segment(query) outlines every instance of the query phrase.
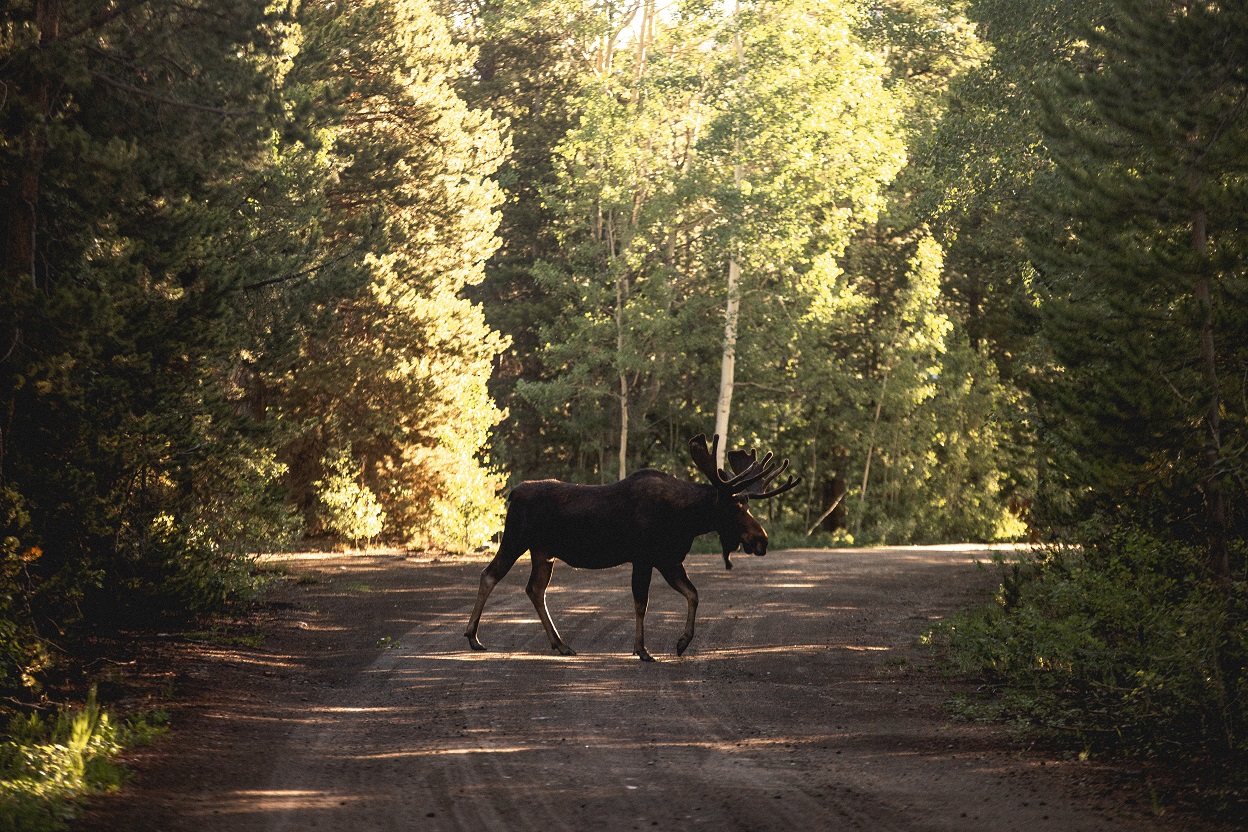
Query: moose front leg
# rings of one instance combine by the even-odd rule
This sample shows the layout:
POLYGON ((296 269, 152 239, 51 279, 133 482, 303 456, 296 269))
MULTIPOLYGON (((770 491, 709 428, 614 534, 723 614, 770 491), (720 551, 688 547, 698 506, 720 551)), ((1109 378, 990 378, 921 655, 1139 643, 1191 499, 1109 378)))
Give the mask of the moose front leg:
POLYGON ((545 599, 545 594, 553 573, 554 560, 548 556, 531 550, 532 570, 530 579, 525 589, 534 606, 552 647, 564 656, 572 656, 577 654, 561 638, 550 616, 545 599))
POLYGON ((636 625, 634 649, 633 653, 638 656, 644 662, 654 662, 653 658, 646 649, 644 643, 644 619, 648 603, 648 595, 652 574, 652 566, 634 563, 632 574, 632 588, 636 617, 636 625))
POLYGON ((486 649, 478 637, 478 629, 485 604, 493 589, 507 574, 525 549, 506 545, 506 539, 504 545, 488 565, 482 571, 477 598, 465 634, 473 650, 482 651, 486 649))
POLYGON ((694 638, 696 613, 698 602, 698 592, 690 580, 682 564, 677 563, 659 567, 660 572, 669 585, 685 597, 688 604, 687 620, 685 630, 677 644, 677 655, 681 657, 694 638))

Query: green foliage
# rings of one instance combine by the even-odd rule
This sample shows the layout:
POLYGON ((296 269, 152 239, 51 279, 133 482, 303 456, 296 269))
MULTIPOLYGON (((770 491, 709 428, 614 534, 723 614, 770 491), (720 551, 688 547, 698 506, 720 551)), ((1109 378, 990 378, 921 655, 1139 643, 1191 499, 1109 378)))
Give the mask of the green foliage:
POLYGON ((163 733, 163 714, 145 715, 119 726, 97 703, 93 687, 82 709, 61 709, 55 717, 42 718, 36 714, 13 716, 0 743, 0 830, 16 832, 50 832, 61 829, 77 815, 78 801, 89 795, 118 789, 123 780, 123 769, 111 760, 122 750, 149 742, 163 733))
POLYGON ((497 472, 483 466, 471 459, 462 459, 448 473, 448 481, 440 496, 433 502, 433 515, 428 530, 429 539, 433 544, 451 551, 467 552, 486 544, 502 529, 506 506, 500 493, 504 482, 497 472))
POLYGON ((938 633, 962 672, 985 675, 1002 686, 994 710, 1094 747, 1214 759, 1225 782, 1242 788, 1248 718, 1244 688, 1247 630, 1245 608, 1244 378, 1243 183, 1245 148, 1243 49, 1248 18, 1240 5, 1129 0, 1092 4, 1002 3, 984 0, 972 12, 997 48, 991 61, 956 85, 965 106, 934 135, 933 153, 964 186, 931 191, 945 201, 937 226, 949 244, 950 297, 970 312, 965 321, 972 344, 985 341, 1002 377, 1023 388, 1014 424, 1036 432, 1034 523, 1038 531, 1071 544, 1010 567, 997 604, 963 617, 938 633))
POLYGON ((505 345, 463 293, 494 249, 498 188, 488 180, 507 151, 494 119, 465 105, 452 88, 471 56, 451 41, 447 24, 422 0, 313 4, 194 0, 99 9, 81 2, 9 4, 0 15, 0 321, 0 689, 33 687, 50 654, 44 636, 71 639, 84 627, 112 627, 210 613, 251 598, 260 586, 253 553, 285 547, 305 531, 320 532, 320 482, 333 505, 330 528, 349 537, 411 536, 459 505, 459 539, 484 537, 491 520, 480 452, 499 414, 485 389, 493 358, 505 345), (348 467, 335 453, 343 447, 355 454, 348 467))
POLYGON ((467 107, 450 84, 468 67, 469 52, 451 41, 448 25, 422 0, 384 0, 357 5, 303 6, 299 15, 304 41, 287 81, 293 96, 329 98, 307 113, 307 127, 320 137, 332 178, 325 183, 325 205, 319 216, 331 254, 317 280, 326 284, 309 309, 287 307, 295 325, 288 352, 275 351, 265 359, 278 389, 273 408, 292 432, 284 451, 294 501, 304 510, 310 526, 352 539, 391 538, 413 541, 427 531, 448 504, 478 504, 483 498, 478 455, 500 414, 485 390, 494 358, 507 344, 485 324, 483 312, 460 294, 482 278, 482 263, 495 250, 499 190, 489 178, 507 153, 497 122, 484 112, 467 107))
POLYGON ((322 520, 329 531, 351 542, 370 541, 381 533, 386 515, 371 491, 359 481, 358 465, 348 448, 330 454, 322 462, 327 477, 315 483, 321 505, 322 520))
MULTIPOLYGON (((647 465, 678 471, 689 468, 683 440, 709 426, 723 340, 724 277, 729 253, 741 264, 743 301, 737 349, 738 379, 731 443, 760 445, 802 461, 811 489, 789 494, 768 510, 780 524, 810 523, 840 490, 856 489, 827 523, 829 531, 854 516, 855 536, 890 541, 1016 537, 1022 525, 1004 508, 1027 474, 1002 471, 994 457, 1016 439, 1007 428, 1019 405, 952 321, 941 295, 943 251, 909 206, 914 177, 890 189, 914 144, 940 122, 947 85, 986 57, 961 8, 937 3, 743 4, 738 18, 723 8, 689 3, 668 16, 640 3, 626 32, 624 12, 608 3, 598 18, 579 16, 570 36, 583 38, 579 84, 548 110, 569 124, 558 142, 547 132, 547 156, 531 168, 545 185, 544 230, 560 247, 517 247, 505 270, 512 281, 526 250, 524 315, 511 317, 515 296, 502 296, 486 309, 527 352, 506 366, 509 416, 497 447, 518 477, 557 476, 588 483, 617 477, 621 450, 626 471, 647 465), (870 465, 869 500, 859 484, 870 465)), ((513 76, 495 62, 468 94, 534 83, 533 68, 518 67, 513 76)), ((511 42, 488 40, 496 7, 466 26, 491 49, 511 42)), ((523 201, 531 182, 508 190, 523 201)), ((525 142, 538 141, 524 124, 525 142)))
POLYGON ((1243 184, 1248 118, 1239 104, 1248 89, 1241 69, 1248 12, 1243 7, 1201 2, 1182 7, 1147 0, 1115 3, 1113 17, 1088 34, 1087 50, 1096 71, 1068 74, 1050 99, 1046 133, 1059 173, 1031 248, 1045 353, 1031 380, 1053 467, 1045 485, 1051 522, 1068 522, 1116 504, 1193 544, 1210 546, 1209 569, 1229 578, 1227 543, 1245 535, 1243 459, 1246 436, 1245 280, 1240 264, 1245 246, 1243 184))
POLYGON ((1009 564, 996 602, 953 618, 933 631, 929 638, 944 649, 955 671, 991 681, 1001 693, 994 699, 996 713, 1060 735, 1072 744, 1164 755, 1178 753, 1194 759, 1212 756, 1227 763, 1229 773, 1248 753, 1248 587, 1239 580, 1229 596, 1205 576, 1200 550, 1141 531, 1118 529, 1097 538, 1084 547, 1053 547, 1009 564))
POLYGON ((0 600, 0 680, 19 683, 27 687, 38 687, 37 676, 50 662, 49 646, 40 638, 31 614, 30 599, 37 587, 30 573, 30 565, 41 557, 42 550, 22 541, 28 534, 29 519, 21 495, 9 486, 0 490, 0 600))
MULTIPOLYGON (((233 583, 248 571, 237 559, 241 539, 282 518, 274 511, 276 468, 250 464, 250 452, 264 437, 249 432, 226 388, 238 347, 230 299, 247 275, 273 265, 272 247, 244 245, 236 231, 266 167, 291 17, 284 4, 213 3, 211 15, 197 4, 145 4, 107 15, 80 3, 8 5, 2 15, 0 80, 6 91, 0 114, 0 338, 6 345, 0 365, 0 467, 6 515, 14 506, 27 517, 15 548, 6 546, 5 625, 21 643, 37 643, 41 633, 64 633, 84 619, 112 627, 150 612, 204 609, 233 594, 233 583), (224 481, 241 486, 237 495, 217 488, 224 481), (201 592, 201 577, 217 582, 201 592)), ((0 688, 31 686, 31 675, 6 665, 0 688)))
POLYGON ((1084 27, 1100 17, 1104 2, 1045 0, 977 0, 965 10, 978 36, 992 52, 981 63, 951 80, 947 112, 933 130, 917 142, 908 190, 947 252, 943 290, 974 348, 987 352, 1008 384, 1027 371, 1037 323, 1028 290, 1025 236, 1042 223, 1040 198, 1051 189, 1053 165, 1042 138, 1043 99, 1052 90, 1055 77, 1071 66, 1087 66, 1081 45, 1084 27))

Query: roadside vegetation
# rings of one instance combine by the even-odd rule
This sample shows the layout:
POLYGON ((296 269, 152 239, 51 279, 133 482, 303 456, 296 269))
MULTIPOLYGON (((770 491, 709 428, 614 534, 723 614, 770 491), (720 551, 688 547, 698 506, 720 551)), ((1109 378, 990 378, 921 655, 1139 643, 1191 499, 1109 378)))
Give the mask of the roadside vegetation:
POLYGON ((1244 477, 1246 328, 1243 177, 1248 168, 1248 123, 1242 114, 1245 86, 1241 45, 1248 30, 1246 10, 1219 5, 1116 1, 1075 27, 1074 60, 1057 69, 1051 86, 1034 91, 1042 106, 1035 123, 1050 160, 1046 176, 1037 179, 1024 268, 1034 292, 1035 346, 1044 353, 1025 381, 1033 409, 1040 475, 1032 512, 1033 527, 1053 544, 1009 566, 996 602, 934 632, 956 669, 989 682, 992 695, 975 707, 1015 720, 1085 753, 1116 753, 1178 763, 1206 803, 1232 816, 1248 805, 1248 490, 1244 477))
POLYGON ((1176 802, 1230 818, 1241 814, 1248 796, 1248 682, 1243 671, 1248 659, 1248 584, 1237 580, 1230 594, 1207 575, 1198 548, 1138 531, 1116 528, 1089 535, 1082 546, 1050 546, 1016 560, 997 559, 1005 577, 994 602, 961 614, 933 629, 926 638, 942 657, 948 672, 980 682, 979 693, 961 696, 953 706, 965 718, 1003 721, 1021 736, 1085 757, 1122 756, 1161 763, 1160 779, 1171 779, 1180 768, 1193 792, 1156 797, 1159 811, 1176 802))
POLYGON ((76 816, 81 800, 91 795, 118 789, 126 779, 124 769, 113 759, 123 751, 147 743, 164 733, 164 714, 158 713, 136 716, 120 725, 100 708, 93 688, 81 708, 61 709, 54 715, 46 717, 35 714, 12 716, 0 745, 0 829, 4 832, 56 832, 76 816))
POLYGON ((0 683, 13 715, 85 697, 48 684, 85 637, 162 627, 213 633, 213 616, 248 605, 264 588, 255 553, 301 544, 356 546, 384 542, 468 553, 489 544, 500 528, 509 484, 544 477, 604 484, 647 466, 692 476, 684 445, 695 433, 724 433, 724 447, 765 447, 790 460, 804 482, 759 510, 779 546, 1036 539, 1052 546, 1010 570, 998 603, 938 634, 962 671, 992 680, 1006 710, 1082 743, 1134 754, 1180 750, 1229 785, 1245 767, 1245 583, 1248 566, 1248 221, 1248 11, 1205 0, 679 0, 373 0, 325 2, 17 0, 0 12, 0 683))

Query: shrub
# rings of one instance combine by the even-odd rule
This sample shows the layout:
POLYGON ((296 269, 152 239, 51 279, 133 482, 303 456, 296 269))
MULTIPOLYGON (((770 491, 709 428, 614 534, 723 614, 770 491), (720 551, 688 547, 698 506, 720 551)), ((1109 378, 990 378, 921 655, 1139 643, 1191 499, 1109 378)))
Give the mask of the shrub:
POLYGON ((931 632, 956 671, 984 678, 1000 687, 998 710, 1034 726, 1075 736, 1081 744, 1146 753, 1177 752, 1190 758, 1207 757, 1222 761, 1242 760, 1248 752, 1248 586, 1241 580, 1228 589, 1207 578, 1196 549, 1133 530, 1117 530, 1083 547, 1055 547, 1008 565, 995 603, 958 616, 931 632))
POLYGON ((358 466, 349 447, 329 453, 322 461, 326 474, 325 478, 315 483, 322 508, 321 516, 325 526, 329 531, 351 542, 373 539, 382 532, 385 520, 385 513, 371 490, 360 481, 358 466))
POLYGON ((30 574, 30 566, 42 557, 42 550, 25 539, 29 519, 20 494, 8 486, 0 488, 0 690, 37 687, 36 675, 49 664, 50 656, 47 646, 39 636, 31 619, 29 599, 35 592, 35 581, 30 574))
POLYGON ((498 473, 482 465, 470 457, 460 458, 444 477, 442 491, 433 502, 433 515, 427 531, 430 542, 452 551, 467 552, 488 542, 502 528, 506 505, 500 494, 502 478, 498 473))
POLYGON ((5 737, 0 740, 0 832, 37 832, 62 829, 77 813, 76 800, 91 794, 116 789, 122 781, 123 770, 110 759, 124 749, 148 741, 163 730, 155 721, 139 720, 120 726, 99 707, 92 689, 84 706, 76 710, 63 709, 54 717, 44 719, 35 714, 14 716, 10 721, 5 737))

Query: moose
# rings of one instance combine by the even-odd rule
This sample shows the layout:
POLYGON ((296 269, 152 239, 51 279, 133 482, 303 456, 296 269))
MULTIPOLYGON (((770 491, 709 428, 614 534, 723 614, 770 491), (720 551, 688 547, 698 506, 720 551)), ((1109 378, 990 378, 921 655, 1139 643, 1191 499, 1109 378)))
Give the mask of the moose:
POLYGON ((633 653, 646 662, 655 661, 645 648, 644 621, 652 573, 656 568, 670 586, 686 598, 688 607, 685 629, 676 646, 677 656, 683 655, 694 637, 698 593, 682 565, 697 535, 717 531, 726 567, 732 568, 730 556, 738 547, 759 557, 766 554, 769 537, 749 511, 748 501, 773 497, 794 488, 802 479, 791 475, 775 489, 769 486, 788 468, 788 459, 776 464, 770 452, 759 461, 756 450, 728 452, 731 476, 717 466, 718 434, 708 449, 705 434, 699 434, 687 443, 692 460, 710 484, 684 481, 654 469, 642 469, 615 483, 592 487, 553 480, 523 481, 512 490, 499 551, 481 574, 479 590, 465 635, 474 650, 486 650, 477 634, 483 610, 490 593, 526 550, 531 554, 532 570, 526 589, 553 649, 566 656, 576 655, 559 635, 544 601, 556 558, 575 568, 605 569, 631 562, 636 628, 633 653))

